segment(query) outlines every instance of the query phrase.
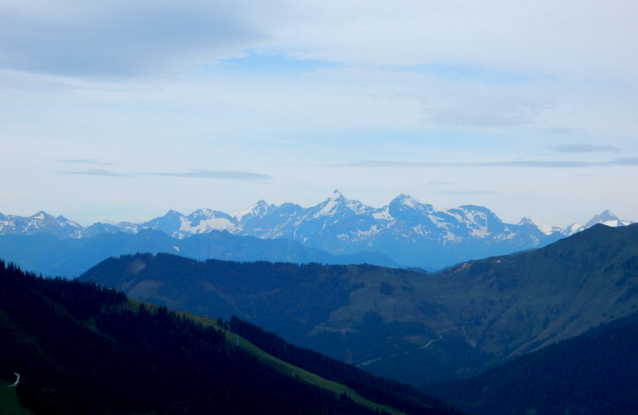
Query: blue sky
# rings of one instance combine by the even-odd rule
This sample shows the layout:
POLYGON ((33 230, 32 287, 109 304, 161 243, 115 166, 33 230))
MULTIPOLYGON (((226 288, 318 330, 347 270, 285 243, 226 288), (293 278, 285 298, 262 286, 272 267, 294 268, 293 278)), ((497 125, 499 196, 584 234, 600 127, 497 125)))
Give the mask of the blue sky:
POLYGON ((261 199, 277 204, 291 201, 308 207, 326 199, 334 190, 378 208, 403 192, 443 210, 465 204, 485 205, 507 222, 518 222, 524 215, 557 227, 583 221, 608 208, 624 219, 638 221, 638 195, 633 190, 638 174, 638 31, 638 5, 635 1, 551 1, 523 2, 500 1, 285 1, 102 1, 95 5, 76 0, 42 1, 0 0, 0 213, 26 216, 42 210, 87 224, 97 221, 147 220, 173 209, 186 213, 202 207, 229 212, 247 207, 261 199))

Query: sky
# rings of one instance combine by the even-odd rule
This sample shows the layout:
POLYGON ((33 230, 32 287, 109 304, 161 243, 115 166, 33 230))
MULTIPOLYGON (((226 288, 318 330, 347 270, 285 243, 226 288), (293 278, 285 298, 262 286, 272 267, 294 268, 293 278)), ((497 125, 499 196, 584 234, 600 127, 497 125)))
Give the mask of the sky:
POLYGON ((585 222, 607 208, 625 220, 638 221, 638 33, 636 1, 538 0, 534 2, 450 0, 321 0, 148 1, 0 0, 0 213, 27 217, 41 210, 89 225, 95 222, 147 221, 172 209, 186 214, 203 207, 230 213, 263 200, 277 205, 290 201, 308 208, 328 198, 336 188, 348 197, 378 208, 402 193, 442 210, 468 204, 486 206, 507 223, 516 223, 524 216, 556 227, 585 222))

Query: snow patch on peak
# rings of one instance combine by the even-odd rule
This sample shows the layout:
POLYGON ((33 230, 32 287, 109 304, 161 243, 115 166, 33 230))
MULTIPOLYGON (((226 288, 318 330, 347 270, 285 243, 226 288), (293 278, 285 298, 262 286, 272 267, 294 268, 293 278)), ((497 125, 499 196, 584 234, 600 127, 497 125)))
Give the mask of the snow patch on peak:
POLYGON ((378 210, 371 214, 373 218, 379 220, 388 220, 390 221, 394 219, 389 212, 389 208, 390 207, 386 206, 379 210, 378 210))
POLYGON ((336 208, 337 208, 339 204, 336 199, 330 198, 324 204, 321 208, 313 217, 314 218, 322 216, 333 216, 336 212, 336 208))
POLYGON ((390 202, 391 205, 401 205, 411 209, 416 209, 429 212, 433 211, 432 205, 424 204, 415 198, 409 195, 401 194, 390 202))
POLYGON ((559 232, 562 230, 559 228, 550 226, 535 220, 531 218, 523 217, 518 225, 525 225, 527 224, 535 226, 540 232, 546 235, 550 235, 557 231, 559 232))
POLYGON ((367 207, 361 203, 361 202, 349 199, 345 199, 346 201, 346 207, 351 210, 356 214, 360 214, 364 213, 367 209, 367 207))
POLYGON ((361 202, 347 198, 337 190, 335 190, 334 194, 324 202, 316 206, 315 209, 319 209, 309 218, 312 219, 324 216, 334 216, 342 205, 356 214, 363 214, 373 209, 361 203, 361 202))
POLYGON ((561 233, 564 236, 569 236, 581 231, 584 230, 584 226, 580 224, 576 223, 575 223, 566 227, 561 233))
POLYGON ((404 205, 409 207, 411 208, 415 208, 420 205, 420 202, 416 199, 408 195, 407 195, 402 194, 397 197, 397 201, 404 205))
POLYGON ((224 218, 211 217, 211 218, 202 220, 196 225, 192 227, 192 222, 188 220, 184 220, 179 228, 178 233, 184 233, 197 234, 209 232, 212 230, 234 230, 235 226, 228 219, 224 218))
POLYGON ((238 221, 241 221, 244 217, 255 218, 255 217, 260 218, 266 215, 271 207, 266 201, 262 200, 256 202, 252 207, 234 212, 229 215, 234 218, 238 221))
POLYGON ((191 217, 203 216, 208 217, 216 217, 216 213, 214 210, 206 208, 202 208, 204 209, 199 209, 189 215, 191 217))
POLYGON ((42 211, 38 212, 32 217, 35 219, 44 219, 44 218, 49 216, 49 215, 42 211))
POLYGON ((585 226, 585 228, 591 227, 599 223, 612 227, 625 226, 630 224, 633 222, 623 220, 614 214, 610 210, 606 210, 603 212, 593 217, 585 226))
POLYGON ((344 196, 339 190, 336 190, 332 193, 334 194, 327 199, 330 200, 339 200, 350 201, 350 199, 344 196))

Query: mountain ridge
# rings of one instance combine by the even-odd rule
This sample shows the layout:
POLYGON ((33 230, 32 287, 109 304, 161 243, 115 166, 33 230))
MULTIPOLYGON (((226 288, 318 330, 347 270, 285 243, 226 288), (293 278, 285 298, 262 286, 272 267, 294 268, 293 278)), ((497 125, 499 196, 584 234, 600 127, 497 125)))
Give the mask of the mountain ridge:
POLYGON ((292 239, 309 248, 321 249, 333 254, 352 254, 363 251, 382 253, 404 266, 436 269, 466 261, 541 247, 600 223, 610 226, 625 226, 632 222, 622 220, 608 210, 596 215, 585 225, 572 224, 564 228, 546 225, 525 217, 517 224, 505 224, 494 212, 482 206, 468 205, 437 211, 432 205, 423 203, 408 195, 401 194, 381 208, 375 208, 348 198, 336 190, 329 198, 317 205, 306 208, 289 202, 276 206, 261 200, 249 208, 229 214, 211 209, 199 209, 188 215, 172 210, 165 215, 140 224, 125 222, 114 224, 97 223, 85 228, 65 219, 53 218, 42 212, 28 218, 0 216, 0 234, 45 232, 48 224, 51 233, 64 238, 81 238, 103 233, 136 233, 144 229, 159 230, 178 240, 213 231, 227 231, 235 235, 252 236, 262 239, 292 239))
POLYGON ((233 235, 225 231, 213 231, 182 239, 175 239, 158 230, 145 229, 135 233, 96 233, 90 237, 75 239, 60 239, 49 233, 26 235, 0 235, 0 257, 18 264, 24 269, 45 275, 56 275, 74 278, 98 263, 110 257, 141 252, 167 252, 199 260, 214 259, 232 260, 241 262, 258 261, 305 263, 315 262, 329 264, 366 263, 395 267, 400 266, 382 253, 362 252, 350 255, 334 255, 322 250, 304 247, 301 243, 287 239, 265 240, 250 236, 233 235))

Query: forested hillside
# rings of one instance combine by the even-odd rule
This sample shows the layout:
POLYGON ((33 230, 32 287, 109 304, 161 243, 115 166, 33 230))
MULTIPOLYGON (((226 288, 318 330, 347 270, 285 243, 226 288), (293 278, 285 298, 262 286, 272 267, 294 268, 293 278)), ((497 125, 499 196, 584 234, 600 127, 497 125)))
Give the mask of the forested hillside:
POLYGON ((590 328, 634 313, 638 304, 638 224, 615 228, 598 225, 538 250, 468 262, 437 273, 426 274, 366 265, 331 266, 257 262, 243 263, 210 260, 201 262, 166 254, 141 254, 108 259, 80 277, 123 290, 131 297, 185 311, 228 319, 233 315, 276 333, 291 342, 358 366, 375 374, 418 385, 459 377, 468 377, 508 359, 582 333, 590 328))
POLYGON ((638 413, 638 318, 634 315, 591 330, 584 334, 547 347, 537 352, 528 354, 496 367, 470 379, 456 380, 430 385, 423 389, 427 392, 454 403, 464 410, 476 415, 559 414, 573 414, 592 415, 607 414, 626 415, 638 413))
MULTIPOLYGON (((0 262, 0 379, 11 380, 18 372, 21 376, 16 389, 21 404, 38 414, 170 414, 281 413, 314 414, 325 413, 374 414, 384 406, 362 406, 346 395, 313 386, 298 376, 282 372, 260 360, 264 356, 227 340, 223 330, 206 325, 191 318, 162 307, 133 306, 121 291, 99 287, 95 283, 41 278, 0 262)), ((430 398, 431 406, 421 405, 411 413, 442 414, 450 412, 443 403, 430 398)), ((394 409, 387 407, 390 412, 399 413, 394 409)))

